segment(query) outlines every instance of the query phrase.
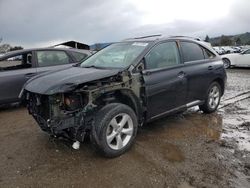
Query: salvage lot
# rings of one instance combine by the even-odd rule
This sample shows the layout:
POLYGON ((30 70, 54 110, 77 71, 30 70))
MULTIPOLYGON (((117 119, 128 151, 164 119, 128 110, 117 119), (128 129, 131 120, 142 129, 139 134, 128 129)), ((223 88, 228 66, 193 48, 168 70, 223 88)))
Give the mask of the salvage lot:
POLYGON ((70 187, 77 187, 81 186, 88 187, 192 187, 249 187, 250 181, 250 86, 250 69, 230 69, 228 73, 228 85, 218 112, 208 115, 201 114, 195 107, 184 114, 176 115, 156 121, 140 128, 135 144, 130 151, 115 159, 104 159, 94 152, 89 141, 82 144, 80 150, 72 150, 71 143, 51 138, 40 130, 32 118, 27 113, 26 109, 21 107, 1 108, 0 113, 0 187, 70 187))

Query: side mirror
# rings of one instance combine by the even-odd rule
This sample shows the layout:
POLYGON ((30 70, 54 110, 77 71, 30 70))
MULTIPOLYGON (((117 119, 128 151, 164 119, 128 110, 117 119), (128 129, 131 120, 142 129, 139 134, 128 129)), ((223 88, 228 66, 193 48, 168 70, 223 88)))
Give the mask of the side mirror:
POLYGON ((137 69, 138 72, 139 70, 140 74, 144 69, 145 71, 145 58, 143 58, 138 65, 136 69, 137 69))
POLYGON ((32 56, 33 55, 29 54, 27 56, 27 64, 31 65, 32 63, 32 56))

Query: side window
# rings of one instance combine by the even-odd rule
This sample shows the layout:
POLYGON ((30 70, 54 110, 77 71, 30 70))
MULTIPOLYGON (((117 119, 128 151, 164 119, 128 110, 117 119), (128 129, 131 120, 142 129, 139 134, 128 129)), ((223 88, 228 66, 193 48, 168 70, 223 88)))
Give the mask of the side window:
POLYGON ((31 68, 32 66, 32 53, 30 52, 28 53, 22 54, 9 57, 0 61, 0 71, 2 71, 17 70, 22 69, 31 68))
POLYGON ((70 63, 69 62, 69 58, 67 54, 63 51, 37 51, 37 57, 38 65, 39 67, 50 66, 61 65, 70 63))
POLYGON ((202 48, 204 53, 205 59, 211 59, 215 57, 215 54, 214 54, 208 50, 204 48, 202 48))
POLYGON ((145 58, 146 62, 146 69, 151 69, 167 67, 173 66, 181 63, 180 62, 179 54, 177 46, 175 42, 168 42, 160 44, 153 48, 145 58))
POLYGON ((80 61, 88 57, 88 55, 83 53, 75 52, 71 52, 71 53, 74 57, 76 60, 76 61, 80 61))
POLYGON ((203 51, 199 45, 191 42, 181 42, 181 46, 183 55, 184 62, 194 61, 199 60, 203 60, 204 58, 203 51))

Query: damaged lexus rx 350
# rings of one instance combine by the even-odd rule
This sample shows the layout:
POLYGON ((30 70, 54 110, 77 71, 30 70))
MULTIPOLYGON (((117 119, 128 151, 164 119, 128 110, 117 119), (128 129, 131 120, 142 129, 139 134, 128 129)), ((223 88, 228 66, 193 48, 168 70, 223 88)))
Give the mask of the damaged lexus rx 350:
POLYGON ((136 137, 138 126, 159 118, 176 112, 180 112, 197 105, 205 113, 214 112, 218 106, 225 87, 226 75, 221 58, 209 47, 199 40, 186 37, 173 37, 163 38, 155 36, 130 39, 110 45, 87 59, 77 66, 58 71, 43 74, 33 78, 26 83, 22 91, 21 95, 26 102, 29 113, 32 115, 42 130, 56 137, 66 137, 73 141, 73 147, 78 149, 85 135, 89 134, 92 142, 100 153, 107 157, 115 157, 121 155, 130 148, 136 137))

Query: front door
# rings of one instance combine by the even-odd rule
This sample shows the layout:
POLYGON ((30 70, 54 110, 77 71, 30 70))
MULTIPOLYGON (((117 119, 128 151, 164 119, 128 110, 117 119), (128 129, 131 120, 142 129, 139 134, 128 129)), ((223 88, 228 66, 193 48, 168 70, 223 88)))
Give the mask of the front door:
POLYGON ((240 55, 238 64, 243 67, 250 67, 250 50, 246 50, 243 54, 240 55))
POLYGON ((183 69, 183 65, 180 60, 179 51, 175 41, 171 42, 167 42, 161 43, 151 49, 151 50, 145 57, 145 69, 143 72, 146 89, 147 98, 148 114, 149 119, 162 115, 170 111, 185 104, 186 95, 187 89, 187 81, 183 69))

